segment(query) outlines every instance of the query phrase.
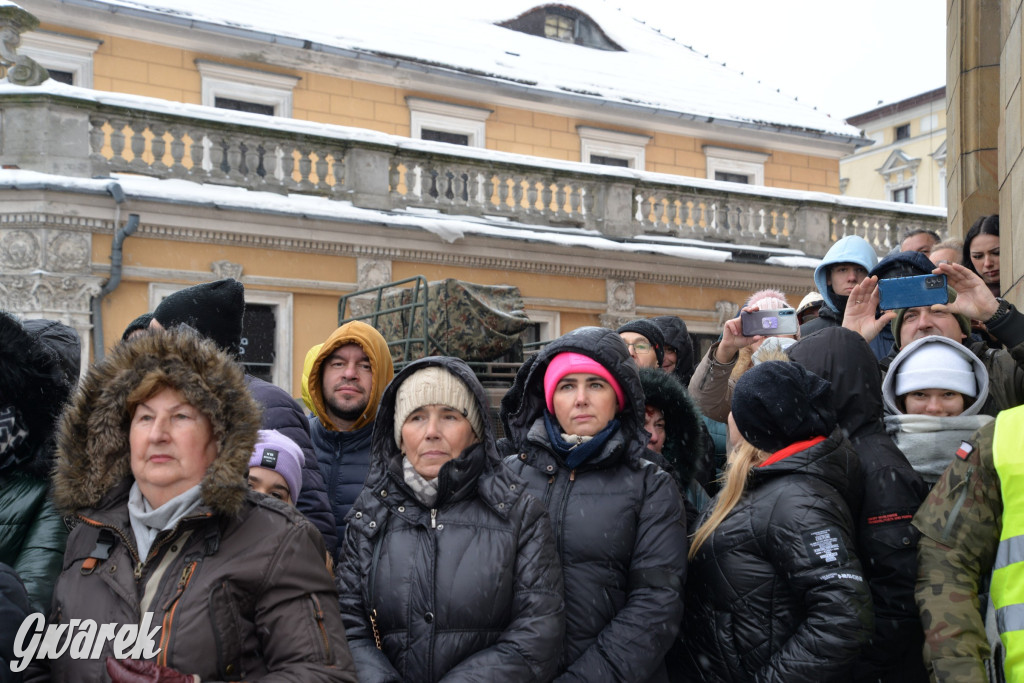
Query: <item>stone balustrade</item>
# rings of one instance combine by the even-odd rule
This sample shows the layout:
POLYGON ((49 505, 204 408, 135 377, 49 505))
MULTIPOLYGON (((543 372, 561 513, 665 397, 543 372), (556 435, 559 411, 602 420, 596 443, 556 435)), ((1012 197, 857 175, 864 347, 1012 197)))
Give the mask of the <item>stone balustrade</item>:
POLYGON ((260 191, 317 195, 371 209, 429 208, 452 214, 501 217, 525 224, 590 229, 620 240, 646 235, 739 245, 798 249, 811 256, 821 256, 835 240, 853 233, 867 238, 882 255, 897 243, 901 233, 922 227, 946 235, 945 210, 746 185, 544 159, 396 137, 358 129, 242 113, 54 85, 31 88, 0 84, 1 163, 8 166, 82 178, 127 173, 239 187, 260 191))

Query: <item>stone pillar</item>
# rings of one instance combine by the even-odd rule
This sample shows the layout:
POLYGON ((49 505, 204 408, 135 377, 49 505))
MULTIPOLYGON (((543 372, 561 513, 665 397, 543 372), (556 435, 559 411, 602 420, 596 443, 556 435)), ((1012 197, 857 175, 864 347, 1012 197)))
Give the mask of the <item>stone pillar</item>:
MULTIPOLYGON (((1005 297, 1019 307, 1024 306, 1024 198, 1024 136, 1022 118, 1024 107, 1022 103, 1022 47, 1024 43, 1024 28, 1021 16, 1022 0, 1002 0, 1002 48, 1000 70, 999 104, 1002 115, 999 143, 999 199, 1001 258, 1000 264, 1002 287, 1005 297)), ((964 221, 965 230, 970 225, 964 221)))
MULTIPOLYGON (((947 43, 947 200, 950 234, 962 236, 977 217, 999 212, 1000 161, 998 150, 1002 113, 1000 93, 1001 16, 1001 4, 1020 4, 1018 0, 947 0, 948 20, 947 43)), ((1015 129, 1019 132, 1020 105, 1017 92, 1015 129)))
POLYGON ((42 318, 57 320, 75 328, 81 339, 81 365, 83 372, 89 363, 92 325, 91 318, 91 301, 100 291, 102 278, 90 275, 91 235, 86 233, 46 229, 23 229, 0 229, 0 308, 14 313, 23 319, 42 318))

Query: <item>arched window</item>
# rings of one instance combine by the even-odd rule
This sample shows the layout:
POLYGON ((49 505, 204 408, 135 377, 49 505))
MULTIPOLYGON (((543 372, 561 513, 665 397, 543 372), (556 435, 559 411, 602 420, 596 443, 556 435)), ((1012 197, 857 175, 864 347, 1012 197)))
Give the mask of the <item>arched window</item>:
POLYGON ((597 49, 615 51, 624 51, 621 47, 612 41, 591 18, 584 13, 570 6, 552 4, 535 8, 513 19, 499 23, 500 26, 528 34, 597 49))

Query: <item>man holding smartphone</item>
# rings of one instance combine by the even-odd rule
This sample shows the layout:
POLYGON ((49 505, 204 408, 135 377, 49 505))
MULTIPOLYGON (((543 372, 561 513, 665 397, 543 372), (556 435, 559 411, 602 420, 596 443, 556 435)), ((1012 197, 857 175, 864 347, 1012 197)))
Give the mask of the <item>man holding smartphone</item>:
POLYGON ((870 342, 886 325, 890 324, 895 340, 893 351, 879 363, 883 373, 887 371, 889 364, 903 345, 930 335, 940 335, 964 344, 983 362, 989 374, 989 398, 980 412, 994 416, 1001 410, 1024 404, 1024 316, 1005 300, 994 296, 980 277, 960 264, 944 263, 935 268, 933 274, 946 276, 949 289, 949 303, 885 311, 877 320, 874 312, 880 301, 876 277, 867 278, 851 291, 843 326, 857 332, 870 342), (1001 349, 992 349, 983 341, 970 340, 971 319, 982 321, 990 335, 1005 346, 1001 349))
POLYGON ((842 326, 848 300, 853 288, 865 279, 878 260, 873 248, 864 238, 854 235, 850 235, 838 240, 828 251, 816 269, 814 275, 814 282, 824 301, 818 312, 818 317, 803 324, 800 329, 800 335, 804 337, 820 329, 842 326))

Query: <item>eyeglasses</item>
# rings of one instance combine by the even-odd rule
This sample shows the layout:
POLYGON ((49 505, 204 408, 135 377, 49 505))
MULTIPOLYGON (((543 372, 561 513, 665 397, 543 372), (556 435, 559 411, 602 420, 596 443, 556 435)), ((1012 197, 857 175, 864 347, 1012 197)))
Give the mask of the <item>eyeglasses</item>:
POLYGON ((626 342, 626 347, 631 347, 639 354, 644 354, 649 353, 652 349, 652 345, 648 343, 644 342, 638 342, 632 343, 626 342))

